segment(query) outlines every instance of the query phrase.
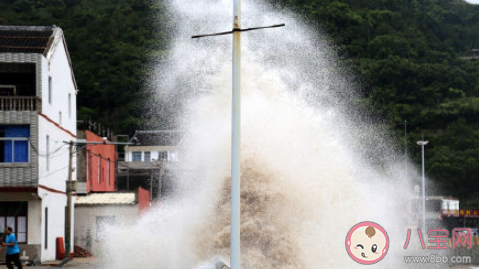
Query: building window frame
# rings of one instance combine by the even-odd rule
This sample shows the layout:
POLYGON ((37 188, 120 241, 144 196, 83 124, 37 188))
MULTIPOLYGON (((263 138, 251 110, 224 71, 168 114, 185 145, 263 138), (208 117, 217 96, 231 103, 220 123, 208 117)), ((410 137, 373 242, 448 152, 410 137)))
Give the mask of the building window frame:
POLYGON ((48 100, 49 104, 52 104, 53 96, 52 97, 53 93, 52 78, 50 75, 48 78, 48 100))
POLYGON ((158 160, 161 161, 167 161, 168 159, 168 151, 159 151, 158 154, 158 160))
POLYGON ((3 238, 6 227, 11 226, 19 244, 26 244, 28 241, 28 202, 5 202, 1 201, 0 204, 0 238, 3 238), (23 219, 23 225, 19 222, 23 219))
POLYGON ((144 162, 151 162, 151 152, 149 151, 145 151, 144 154, 144 162))
POLYGON ((0 164, 16 164, 23 163, 25 164, 30 162, 30 143, 29 139, 30 135, 30 125, 0 125, 0 164), (15 132, 14 129, 6 130, 10 127, 20 127, 15 132))
POLYGON ((71 93, 69 93, 68 96, 68 118, 71 119, 72 109, 71 97, 71 93))
POLYGON ((133 151, 132 154, 132 162, 141 162, 142 160, 142 152, 140 151, 133 151))
POLYGON ((50 137, 48 134, 46 137, 46 170, 49 171, 50 169, 50 137))
POLYGON ((45 224, 45 228, 44 226, 45 230, 44 231, 45 234, 44 241, 45 239, 44 244, 44 249, 48 249, 48 216, 49 218, 48 213, 48 207, 45 207, 44 210, 45 224))

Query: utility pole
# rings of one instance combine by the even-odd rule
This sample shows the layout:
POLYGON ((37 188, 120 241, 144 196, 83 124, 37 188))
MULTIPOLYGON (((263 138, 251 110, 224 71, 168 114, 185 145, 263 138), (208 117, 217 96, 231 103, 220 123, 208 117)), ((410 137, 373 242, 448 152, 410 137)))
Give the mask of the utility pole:
POLYGON ((88 144, 93 144, 97 145, 101 144, 108 145, 135 145, 135 143, 125 142, 109 142, 105 141, 101 142, 90 141, 92 142, 78 140, 76 141, 63 141, 64 143, 69 145, 69 155, 68 178, 66 184, 67 204, 65 212, 65 248, 66 256, 61 264, 62 266, 68 262, 73 259, 73 246, 71 238, 72 233, 73 203, 72 201, 73 195, 76 191, 77 187, 77 181, 73 179, 73 174, 74 170, 73 165, 73 158, 74 154, 73 152, 74 146, 81 144, 87 145, 88 144))
POLYGON ((232 31, 211 34, 192 36, 192 38, 197 38, 222 35, 233 34, 233 47, 232 52, 233 56, 232 71, 233 82, 232 89, 232 134, 231 157, 231 234, 230 257, 231 269, 240 269, 240 265, 241 261, 240 256, 240 173, 240 146, 241 130, 240 126, 241 122, 241 86, 241 32, 246 31, 286 26, 283 24, 279 24, 270 26, 241 29, 241 0, 234 0, 233 13, 233 27, 232 31))
POLYGON ((74 142, 70 140, 69 145, 69 158, 68 179, 66 185, 67 201, 67 205, 65 215, 65 249, 66 255, 65 259, 73 260, 73 248, 71 243, 72 223, 72 215, 73 217, 72 210, 73 212, 72 205, 72 198, 73 194, 76 190, 77 181, 72 179, 73 169, 73 152, 74 142))
POLYGON ((425 145, 427 145, 429 141, 419 140, 421 141, 417 141, 417 144, 421 146, 422 150, 422 204, 423 210, 422 214, 423 228, 424 232, 426 229, 425 219, 426 217, 426 207, 425 203, 426 199, 425 194, 425 164, 424 149, 425 145))

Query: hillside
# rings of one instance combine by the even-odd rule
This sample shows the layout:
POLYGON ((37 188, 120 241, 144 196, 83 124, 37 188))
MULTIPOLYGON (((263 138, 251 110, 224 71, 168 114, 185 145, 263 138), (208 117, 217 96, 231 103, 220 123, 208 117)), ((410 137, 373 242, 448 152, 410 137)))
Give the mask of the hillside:
MULTIPOLYGON (((391 126, 399 146, 404 144, 404 120, 408 121, 408 153, 420 166, 420 149, 416 142, 422 135, 431 142, 426 148, 426 173, 442 187, 438 194, 458 196, 465 206, 479 207, 479 198, 475 198, 479 192, 479 70, 479 61, 468 61, 460 58, 471 54, 471 49, 479 47, 479 6, 470 5, 460 0, 285 0, 269 1, 277 7, 291 9, 303 15, 305 20, 326 32, 333 43, 337 45, 340 58, 355 69, 363 89, 362 101, 372 107, 375 114, 391 126)), ((79 88, 79 117, 84 119, 89 116, 109 126, 118 133, 131 133, 143 124, 145 109, 141 104, 147 93, 144 80, 147 76, 150 61, 167 51, 167 35, 159 24, 166 23, 168 18, 160 1, 136 0, 72 0, 62 1, 6 0, 0 2, 0 24, 21 25, 58 25, 63 28, 70 51, 79 88)))

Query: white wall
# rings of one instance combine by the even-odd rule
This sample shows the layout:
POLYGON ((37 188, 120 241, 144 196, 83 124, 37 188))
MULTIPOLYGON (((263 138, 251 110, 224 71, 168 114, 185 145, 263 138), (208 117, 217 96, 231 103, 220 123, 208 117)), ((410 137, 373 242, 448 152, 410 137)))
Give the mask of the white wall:
MULTIPOLYGON (((69 145, 64 144, 63 141, 76 141, 76 99, 75 88, 67 56, 63 42, 59 42, 56 46, 53 54, 49 60, 42 56, 42 114, 46 117, 38 116, 38 126, 39 178, 39 185, 38 194, 42 200, 39 212, 35 209, 41 217, 41 225, 34 227, 29 226, 29 232, 35 234, 34 239, 41 244, 41 261, 56 260, 56 237, 65 237, 65 230, 66 184, 69 174, 69 145), (45 208, 48 208, 48 247, 45 249, 45 208), (51 104, 49 101, 49 77, 52 78, 52 95, 51 104), (47 135, 49 139, 49 149, 47 149, 47 135), (55 191, 47 190, 43 186, 55 191)), ((73 169, 76 165, 76 158, 73 154, 73 169)), ((72 174, 72 179, 76 180, 76 170, 72 174)))
POLYGON ((65 240, 64 230, 65 232, 65 216, 66 196, 65 194, 50 192, 39 188, 39 195, 42 199, 41 214, 42 218, 41 225, 41 260, 46 261, 55 260, 56 256, 56 237, 63 237, 65 240), (47 248, 45 248, 45 208, 48 208, 48 244, 47 248))
POLYGON ((42 233, 38 227, 41 227, 42 223, 42 205, 41 200, 34 200, 28 202, 28 244, 41 244, 42 233))
POLYGON ((91 240, 91 250, 95 256, 99 252, 103 234, 97 231, 97 217, 105 217, 112 216, 116 219, 114 225, 132 225, 136 223, 139 217, 139 209, 138 204, 134 205, 103 206, 77 206, 75 209, 75 243, 83 247, 86 247, 87 234, 87 230, 90 230, 91 240))
MULTIPOLYGON (((63 42, 58 42, 50 59, 42 57, 42 114, 49 118, 47 119, 39 115, 39 122, 38 127, 39 131, 38 138, 39 146, 38 150, 40 154, 39 161, 39 184, 61 191, 65 190, 65 181, 68 177, 68 158, 69 160, 68 146, 62 142, 67 141, 76 140, 76 100, 75 87, 63 42), (50 139, 50 161, 47 168, 47 135, 50 139), (52 77, 52 99, 50 104, 48 97, 49 93, 49 77, 52 77), (59 112, 62 112, 62 121, 60 125, 59 112), (71 99, 71 106, 69 109, 69 95, 71 99), (58 152, 52 153, 61 147, 63 146, 58 152), (75 136, 70 135, 69 132, 75 136)), ((76 173, 74 170, 72 179, 76 179, 76 173)), ((76 162, 74 157, 73 165, 75 168, 76 162)))
POLYGON ((71 69, 69 65, 67 56, 63 42, 59 42, 49 62, 44 56, 42 62, 42 66, 43 70, 42 75, 42 113, 72 133, 76 135, 76 101, 75 86, 71 74, 71 69), (52 99, 50 104, 48 99, 49 89, 49 77, 52 77, 52 99), (68 97, 70 93, 71 99, 71 106, 70 117, 69 114, 69 106, 68 97), (59 119, 59 112, 62 112, 62 120, 61 125, 59 119))
MULTIPOLYGON (((39 169, 39 184, 59 191, 66 191, 66 184, 65 182, 68 178, 68 170, 70 154, 69 153, 69 145, 65 144, 64 141, 76 140, 76 139, 44 118, 40 116, 38 120, 39 129, 38 133, 39 169), (50 148, 48 151, 50 153, 47 158, 47 136, 49 136, 50 148), (46 164, 49 159, 49 165, 46 164)), ((74 153, 72 166, 75 168, 76 164, 76 156, 74 153)), ((73 171, 72 178, 76 180, 76 171, 73 171)))

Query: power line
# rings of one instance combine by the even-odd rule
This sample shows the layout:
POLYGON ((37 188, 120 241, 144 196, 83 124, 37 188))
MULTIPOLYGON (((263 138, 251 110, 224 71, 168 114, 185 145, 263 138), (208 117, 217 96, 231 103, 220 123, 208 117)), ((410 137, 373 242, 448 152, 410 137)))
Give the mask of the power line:
POLYGON ((67 146, 64 144, 62 145, 54 150, 55 151, 44 153, 40 153, 39 151, 33 144, 29 137, 27 137, 27 139, 29 143, 30 146, 37 155, 41 157, 49 157, 59 151, 64 147, 67 146))

